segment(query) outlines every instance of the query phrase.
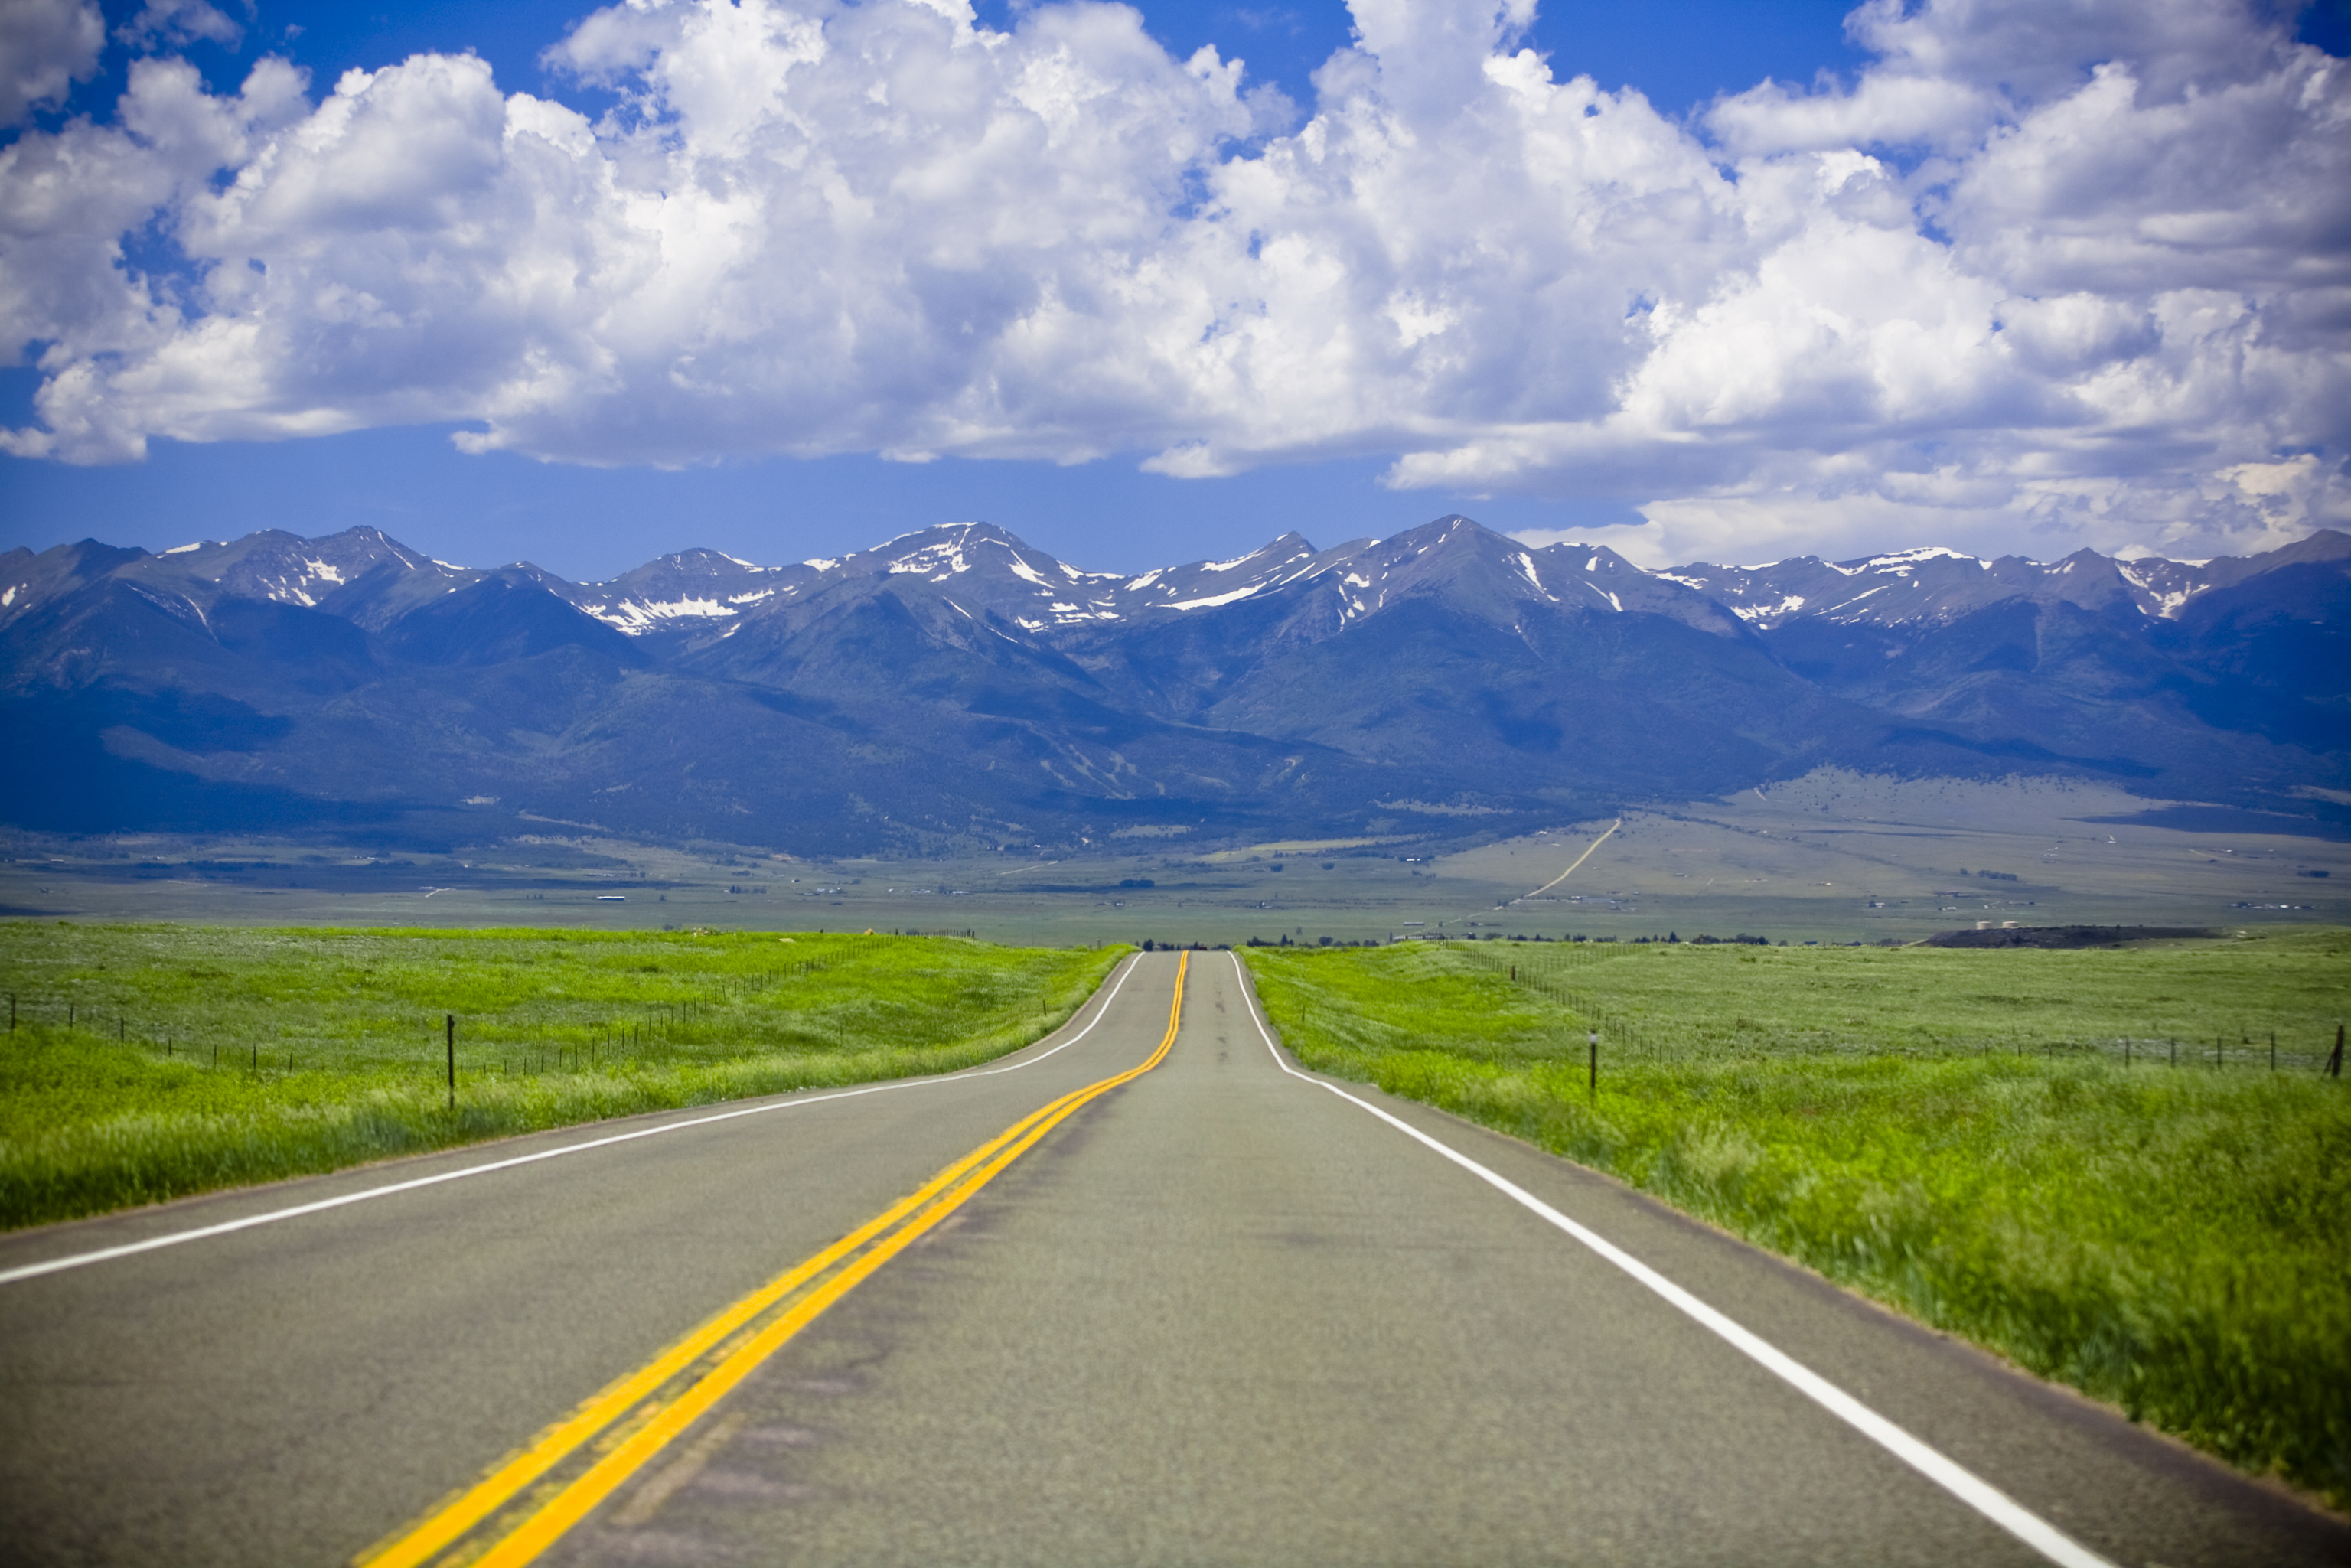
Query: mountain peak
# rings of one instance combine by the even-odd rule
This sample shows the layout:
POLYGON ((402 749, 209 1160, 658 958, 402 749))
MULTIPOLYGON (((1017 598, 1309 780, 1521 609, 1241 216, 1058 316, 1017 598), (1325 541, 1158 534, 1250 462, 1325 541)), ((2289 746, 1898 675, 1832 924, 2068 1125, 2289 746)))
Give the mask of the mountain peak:
POLYGON ((2052 565, 1932 547, 1860 558, 1649 572, 1594 542, 1531 547, 1458 516, 1321 550, 1292 532, 1244 554, 1127 576, 1083 572, 986 523, 927 528, 841 559, 766 568, 705 548, 676 551, 601 584, 572 585, 525 562, 478 572, 436 564, 369 528, 308 541, 277 529, 160 557, 93 544, 0 555, 0 695, 61 737, 81 773, 20 811, 76 829, 147 824, 160 798, 282 825, 381 804, 503 797, 538 815, 609 821, 616 831, 855 845, 993 834, 1000 823, 1101 843, 1115 823, 1167 820, 1262 840, 1322 836, 1416 810, 1383 802, 1477 798, 1499 815, 1555 821, 1565 799, 1686 799, 1825 762, 1887 769, 2081 772, 2233 798, 2342 779, 2351 754, 2341 720, 2351 538, 2333 531, 2261 556, 2197 564, 2077 552, 2052 565), (284 780, 282 797, 207 792, 258 777, 284 780), (226 732, 211 716, 235 709, 253 723, 226 732), (381 744, 355 746, 357 712, 381 744))
POLYGON ((1807 621, 1885 626, 1938 624, 2012 598, 2104 611, 2128 606, 2149 617, 2173 621, 2192 599, 2290 565, 2351 559, 2351 534, 2327 528, 2271 552, 2186 563, 2151 555, 2117 559, 2084 548, 2047 564, 2011 555, 1991 561, 1941 544, 1831 561, 1808 554, 1750 568, 1698 563, 1651 573, 1602 543, 1527 546, 1456 512, 1381 538, 1356 538, 1325 550, 1290 530, 1244 554, 1126 574, 1082 570, 983 519, 930 525, 842 557, 768 567, 701 546, 675 551, 601 582, 574 585, 526 561, 483 571, 434 560, 367 524, 311 538, 268 528, 231 541, 197 541, 155 556, 89 542, 8 559, 2 620, 75 582, 126 572, 202 606, 226 595, 327 610, 376 630, 429 600, 495 575, 534 581, 630 637, 690 642, 725 631, 761 607, 802 602, 833 586, 881 578, 942 596, 959 609, 1050 639, 1142 618, 1188 617, 1309 584, 1330 597, 1328 625, 1338 629, 1401 599, 1442 592, 1498 624, 1510 622, 1514 604, 1541 601, 1590 612, 1664 613, 1724 635, 1807 621))

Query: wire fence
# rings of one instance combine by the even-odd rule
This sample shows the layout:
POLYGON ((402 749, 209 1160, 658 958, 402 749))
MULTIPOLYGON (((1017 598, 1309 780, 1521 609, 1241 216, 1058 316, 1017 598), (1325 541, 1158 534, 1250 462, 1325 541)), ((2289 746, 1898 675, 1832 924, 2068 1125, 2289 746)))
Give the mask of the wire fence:
POLYGON ((1606 985, 1611 966, 1665 955, 1662 946, 1623 943, 1534 945, 1466 943, 1454 949, 1562 1010, 1573 1030, 1595 1031, 1611 1053, 1656 1061, 1717 1060, 1746 1054, 1936 1058, 1963 1056, 2059 1059, 2101 1057, 2126 1066, 2319 1072, 2340 1078, 2344 1063, 2344 1021, 2314 1019, 2283 1030, 2213 1027, 2209 1020, 2184 1021, 2176 1027, 2117 1019, 2110 1031, 2035 1030, 2022 1023, 2005 1030, 1855 1026, 1796 1029, 1740 1016, 1695 1018, 1638 1008, 1606 985))
MULTIPOLYGON (((549 994, 520 998, 499 1007, 423 1011, 369 1010, 363 1021, 306 1030, 272 1014, 317 1014, 318 1007, 273 1008, 244 998, 209 1009, 198 1003, 156 1009, 134 990, 94 983, 68 993, 5 992, 7 1033, 37 1032, 81 1043, 110 1043, 177 1063, 260 1075, 376 1071, 404 1059, 428 1065, 443 1062, 449 1017, 456 1017, 459 1049, 469 1070, 525 1076, 722 1058, 778 1050, 847 1051, 879 1043, 867 1018, 872 1001, 852 987, 798 994, 820 977, 861 968, 893 938, 872 934, 828 938, 821 951, 751 969, 692 977, 664 974, 657 998, 573 999, 549 994)), ((1025 1029, 1071 1005, 1068 988, 1040 976, 1030 996, 1007 995, 999 987, 972 998, 1003 1027, 1025 1029)), ((958 931, 904 935, 967 938, 958 931)), ((366 1009, 366 998, 354 994, 348 1005, 366 1009)), ((935 1043, 893 1037, 892 1044, 935 1043)))

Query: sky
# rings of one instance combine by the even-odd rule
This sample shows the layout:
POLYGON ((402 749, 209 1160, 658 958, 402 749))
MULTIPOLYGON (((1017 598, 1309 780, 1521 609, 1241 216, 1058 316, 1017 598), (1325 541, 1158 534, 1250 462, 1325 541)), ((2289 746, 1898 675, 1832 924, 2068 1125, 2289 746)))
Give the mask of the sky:
POLYGON ((1596 539, 1645 564, 1864 554, 1930 543, 2050 559, 2081 548, 2196 559, 2273 548, 2351 514, 2351 0, 1872 0, 1857 8, 1787 0, 1357 0, 1350 5, 967 0, 628 0, 624 5, 12 0, 0 10, 0 549, 93 538, 152 549, 271 527, 312 536, 362 523, 469 566, 521 559, 587 580, 695 545, 767 562, 841 553, 927 524, 984 517, 1092 570, 1233 556, 1290 528, 1326 545, 1461 512, 1531 541, 1596 539))

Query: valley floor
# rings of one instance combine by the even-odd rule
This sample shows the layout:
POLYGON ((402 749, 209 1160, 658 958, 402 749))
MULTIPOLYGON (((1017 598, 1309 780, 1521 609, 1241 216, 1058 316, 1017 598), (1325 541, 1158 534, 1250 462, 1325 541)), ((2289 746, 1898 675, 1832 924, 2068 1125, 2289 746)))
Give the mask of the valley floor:
POLYGON ((15 834, 0 862, 0 918, 469 927, 517 924, 581 930, 966 931, 1005 944, 1386 940, 1426 933, 1604 936, 1758 935, 1795 943, 1908 941, 1976 922, 2220 926, 2351 921, 2351 834, 2303 820, 2139 799, 2107 785, 2073 781, 1901 781, 1830 770, 1760 793, 1626 808, 1622 828, 1565 883, 1535 899, 1611 822, 1562 821, 1541 833, 1477 843, 1476 819, 1422 813, 1415 837, 1189 847, 1180 832, 1111 841, 1068 861, 1008 848, 926 859, 800 859, 748 845, 649 846, 550 823, 544 834, 440 852, 265 841, 139 836, 70 841, 15 834))

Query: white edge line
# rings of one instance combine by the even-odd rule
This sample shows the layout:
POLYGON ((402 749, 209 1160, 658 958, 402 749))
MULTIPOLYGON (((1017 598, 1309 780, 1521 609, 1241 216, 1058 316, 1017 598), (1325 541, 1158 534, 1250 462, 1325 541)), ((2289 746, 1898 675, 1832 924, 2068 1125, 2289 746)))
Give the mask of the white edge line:
POLYGON ((1386 1112, 1327 1082, 1293 1069, 1284 1061, 1259 1012, 1245 967, 1237 953, 1233 959, 1242 969, 1245 1007, 1278 1067, 1290 1076, 1326 1090, 1383 1121, 1473 1175, 1593 1250, 1772 1374, 2043 1556, 2067 1568, 2116 1568, 2111 1562, 2084 1546, 1986 1481, 1620 1249, 1493 1171, 1386 1112))
POLYGON ((1092 1020, 1067 1040, 1022 1061, 928 1077, 902 1080, 817 1095, 798 1097, 683 1120, 433 1175, 84 1253, 71 1254, 0 1271, 1 1285, 254 1228, 446 1183, 682 1130, 831 1101, 1007 1072, 1035 1064, 1081 1041, 1105 1017, 1117 994, 1140 965, 1128 960, 1092 1020))

